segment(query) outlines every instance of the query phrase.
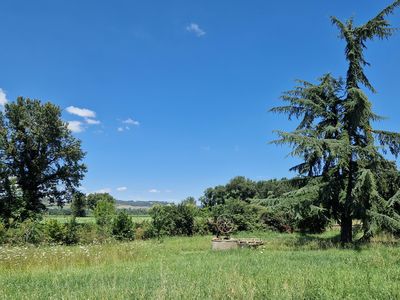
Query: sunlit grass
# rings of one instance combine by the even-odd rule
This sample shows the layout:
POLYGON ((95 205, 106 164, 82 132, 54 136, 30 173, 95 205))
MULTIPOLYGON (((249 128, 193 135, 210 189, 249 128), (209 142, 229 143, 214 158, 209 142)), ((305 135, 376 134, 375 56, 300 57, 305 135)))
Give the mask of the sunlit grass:
MULTIPOLYGON (((66 223, 70 221, 72 217, 71 216, 53 215, 45 215, 44 217, 44 221, 50 219, 54 219, 61 223, 66 223)), ((86 217, 77 217, 76 219, 77 223, 95 223, 95 218, 92 216, 88 216, 86 217)), ((141 222, 145 220, 151 220, 150 216, 142 215, 132 215, 131 217, 133 221, 133 222, 137 223, 141 222)))
POLYGON ((370 245, 353 246, 349 249, 342 249, 333 239, 337 234, 336 230, 321 235, 280 234, 276 233, 251 233, 239 234, 244 237, 262 237, 266 244, 257 250, 243 249, 224 252, 214 252, 209 249, 211 236, 166 238, 162 243, 156 240, 96 245, 78 246, 0 247, 0 297, 8 298, 37 299, 59 298, 72 299, 124 299, 131 298, 152 299, 207 299, 214 298, 253 299, 400 299, 400 251, 397 244, 389 237, 384 237, 370 245))

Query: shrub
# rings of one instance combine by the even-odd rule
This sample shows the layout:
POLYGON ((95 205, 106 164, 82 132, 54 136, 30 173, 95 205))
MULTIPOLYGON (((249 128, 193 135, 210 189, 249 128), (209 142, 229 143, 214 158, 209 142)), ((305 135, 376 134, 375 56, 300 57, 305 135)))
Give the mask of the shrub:
POLYGON ((176 220, 175 211, 175 205, 170 205, 166 206, 156 205, 150 209, 150 215, 152 218, 152 224, 154 228, 156 238, 160 238, 164 235, 175 235, 175 218, 176 220))
POLYGON ((44 230, 46 237, 49 242, 56 243, 62 243, 64 234, 63 229, 63 224, 62 224, 55 219, 50 219, 45 222, 44 226, 44 230))
POLYGON ((194 232, 195 220, 196 211, 196 207, 194 204, 190 203, 180 203, 175 207, 176 211, 175 217, 177 218, 174 221, 176 229, 175 229, 178 234, 183 235, 192 236, 194 232))
POLYGON ((15 244, 38 244, 44 241, 43 225, 36 220, 28 219, 21 223, 14 224, 15 227, 10 227, 7 232, 7 238, 10 243, 15 244))
POLYGON ((79 243, 84 244, 96 243, 100 243, 104 241, 104 239, 103 235, 100 235, 96 224, 86 223, 82 224, 79 224, 79 225, 76 232, 78 237, 79 237, 79 243))
POLYGON ((293 229, 294 225, 292 221, 290 220, 294 219, 290 216, 284 211, 267 211, 263 213, 261 217, 261 221, 267 229, 273 230, 281 232, 293 232, 294 228, 293 229))
POLYGON ((112 227, 112 233, 115 238, 119 240, 132 240, 134 239, 134 235, 135 233, 133 229, 133 223, 131 217, 124 211, 120 211, 113 220, 112 227))
POLYGON ((156 233, 156 231, 153 225, 153 223, 147 220, 144 220, 143 222, 137 223, 134 224, 135 230, 135 239, 137 240, 141 240, 153 238, 157 236, 156 233))
POLYGON ((86 195, 80 192, 76 192, 73 196, 71 207, 72 215, 75 217, 85 217, 86 215, 86 210, 85 212, 86 204, 86 195))
POLYGON ((6 240, 7 235, 7 231, 5 226, 3 222, 0 219, 0 244, 4 243, 6 240))
POLYGON ((50 219, 45 222, 44 227, 44 231, 46 238, 48 242, 53 243, 69 245, 75 244, 79 242, 78 228, 79 226, 74 218, 70 218, 72 219, 67 223, 63 224, 54 219, 50 219))
POLYGON ((78 228, 79 226, 75 219, 76 218, 71 218, 71 219, 68 223, 64 224, 63 225, 63 238, 62 243, 68 245, 77 244, 79 241, 78 228))
POLYGON ((96 220, 96 223, 104 233, 110 233, 111 231, 112 224, 113 218, 115 215, 115 204, 112 202, 105 200, 101 200, 96 203, 96 205, 94 211, 94 216, 96 220))
POLYGON ((209 234, 211 232, 210 225, 211 225, 208 218, 203 216, 196 216, 194 220, 194 233, 198 234, 203 235, 209 234))
POLYGON ((225 204, 216 205, 211 208, 211 216, 215 222, 219 216, 226 216, 235 226, 238 231, 247 231, 257 229, 260 227, 259 223, 261 207, 249 204, 241 200, 235 199, 226 200, 225 204))
POLYGON ((173 204, 164 206, 157 205, 152 208, 149 213, 152 218, 152 224, 155 231, 155 235, 159 238, 165 235, 186 235, 191 236, 194 232, 194 227, 195 217, 197 213, 197 207, 191 203, 182 203, 178 205, 173 204))

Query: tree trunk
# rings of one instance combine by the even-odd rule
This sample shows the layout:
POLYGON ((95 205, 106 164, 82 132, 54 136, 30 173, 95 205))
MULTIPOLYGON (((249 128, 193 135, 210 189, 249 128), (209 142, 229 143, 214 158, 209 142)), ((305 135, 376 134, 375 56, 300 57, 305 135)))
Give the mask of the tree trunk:
POLYGON ((342 214, 341 223, 341 242, 344 243, 348 243, 352 242, 352 218, 350 214, 347 213, 349 212, 345 212, 342 214))
POLYGON ((349 159, 349 168, 347 182, 348 180, 347 186, 345 203, 343 209, 341 216, 341 240, 342 244, 347 243, 352 243, 352 214, 353 198, 352 194, 353 188, 354 165, 353 159, 353 155, 351 152, 349 159))

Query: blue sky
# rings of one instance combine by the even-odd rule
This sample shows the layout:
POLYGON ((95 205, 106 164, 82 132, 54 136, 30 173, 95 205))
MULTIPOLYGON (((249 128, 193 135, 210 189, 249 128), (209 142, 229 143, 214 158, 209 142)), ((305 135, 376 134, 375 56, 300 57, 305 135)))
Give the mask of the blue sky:
MULTIPOLYGON (((109 191, 118 199, 179 201, 189 195, 200 196, 205 188, 226 182, 234 176, 242 175, 256 180, 295 175, 287 171, 295 160, 286 157, 288 149, 267 144, 274 138, 273 129, 292 129, 296 125, 266 111, 279 103, 280 94, 294 86, 294 80, 299 78, 312 81, 327 72, 344 76, 346 69, 343 53, 343 42, 337 38, 337 30, 330 24, 329 15, 344 19, 353 16, 358 24, 373 16, 391 1, 361 0, 254 1, 224 0, 187 1, 78 0, 1 0, 0 5, 0 102, 13 101, 19 95, 53 102, 63 108, 63 118, 70 123, 87 154, 85 161, 89 170, 82 184, 86 192, 109 191)), ((366 57, 373 66, 366 71, 378 93, 371 98, 376 112, 389 118, 378 126, 385 129, 399 130, 400 100, 397 91, 400 81, 400 33, 390 40, 370 42, 366 57)), ((396 26, 400 26, 400 9, 391 19, 396 26)))

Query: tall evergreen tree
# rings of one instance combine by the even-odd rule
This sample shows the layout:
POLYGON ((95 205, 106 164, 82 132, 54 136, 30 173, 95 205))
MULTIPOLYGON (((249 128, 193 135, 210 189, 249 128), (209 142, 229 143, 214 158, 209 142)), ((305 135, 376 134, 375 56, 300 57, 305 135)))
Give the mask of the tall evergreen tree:
POLYGON ((363 225, 364 239, 368 239, 376 231, 384 229, 396 232, 400 229, 400 218, 394 209, 395 203, 399 203, 396 195, 392 197, 398 186, 390 187, 390 180, 398 182, 398 172, 394 163, 389 161, 384 157, 377 144, 377 140, 385 153, 386 149, 396 156, 400 153, 400 134, 392 132, 374 130, 370 122, 382 119, 372 112, 372 105, 360 86, 364 86, 373 92, 375 91, 364 72, 364 67, 369 65, 363 56, 367 41, 376 38, 385 39, 391 36, 395 31, 385 18, 389 14, 400 4, 399 0, 386 8, 375 17, 362 26, 356 27, 351 19, 344 23, 332 16, 332 22, 339 28, 341 36, 346 42, 345 54, 349 65, 345 81, 335 79, 328 75, 323 76, 318 86, 304 81, 296 90, 285 93, 282 98, 290 105, 275 108, 271 110, 280 113, 286 113, 291 117, 303 118, 294 132, 278 132, 281 138, 274 143, 290 143, 293 147, 292 155, 303 157, 303 162, 292 169, 310 177, 318 176, 322 177, 319 196, 320 203, 327 209, 328 214, 339 222, 341 227, 341 242, 351 242, 353 238, 352 227, 353 219, 360 219, 363 225), (388 172, 395 177, 389 179, 386 175, 388 172))

